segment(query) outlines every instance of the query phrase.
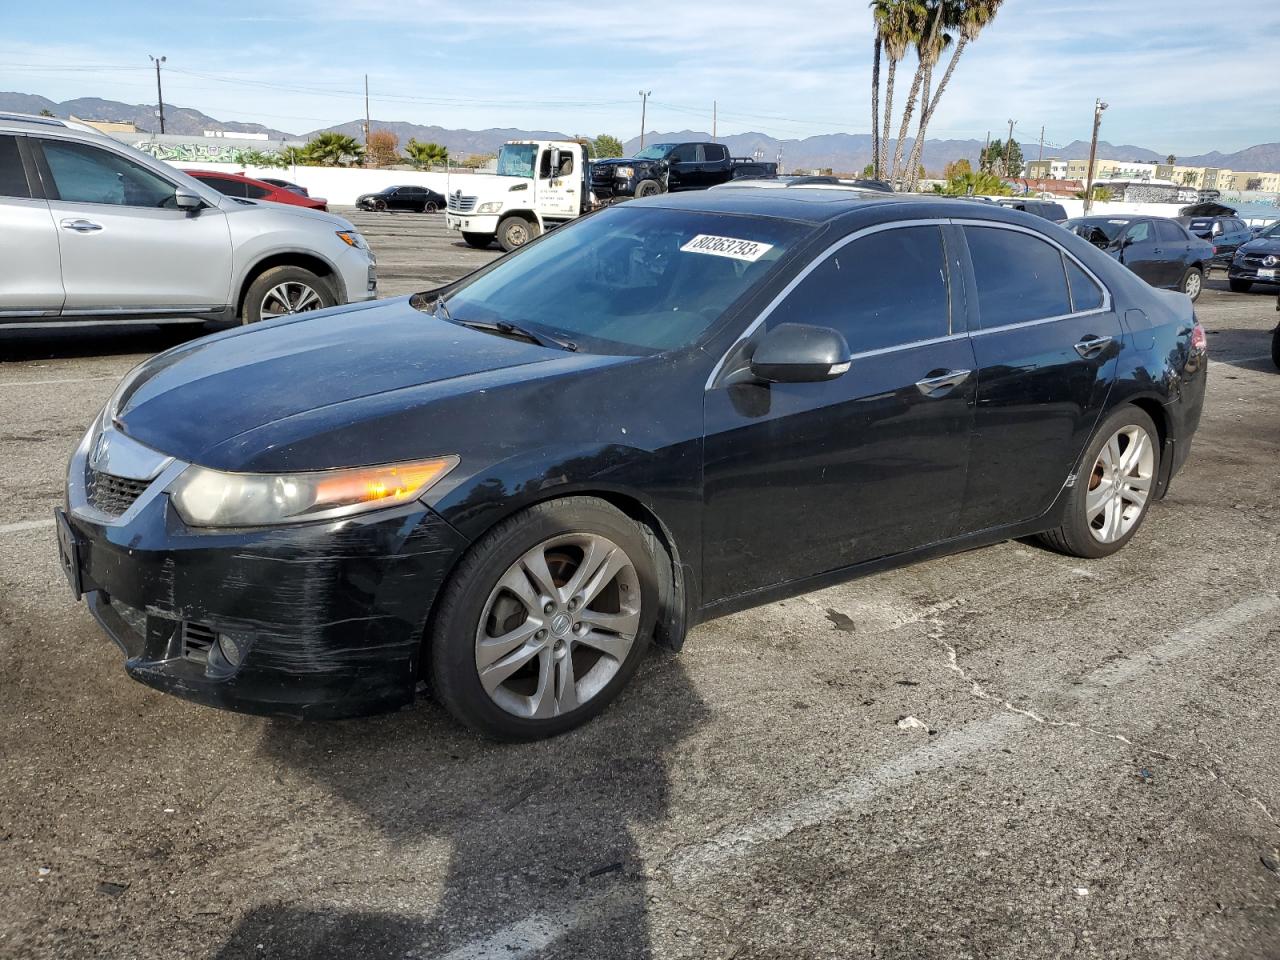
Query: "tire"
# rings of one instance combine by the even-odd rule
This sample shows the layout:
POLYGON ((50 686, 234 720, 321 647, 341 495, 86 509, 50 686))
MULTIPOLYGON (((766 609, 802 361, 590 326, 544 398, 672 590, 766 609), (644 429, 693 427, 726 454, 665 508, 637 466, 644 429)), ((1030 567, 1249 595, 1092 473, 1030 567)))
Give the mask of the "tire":
POLYGON ((303 267, 286 265, 268 269, 254 279, 246 291, 241 312, 241 324, 249 324, 277 316, 306 312, 337 305, 338 298, 330 281, 303 267), (292 305, 297 309, 287 309, 292 305))
POLYGON ((1204 273, 1200 268, 1192 267, 1187 270, 1180 283, 1178 289, 1189 297, 1193 302, 1198 299, 1203 289, 1204 279, 1204 273))
POLYGON ((634 198, 640 198, 657 195, 663 192, 661 185, 657 181, 650 179, 646 179, 637 184, 634 190, 634 198))
POLYGON ((499 223, 496 236, 499 244, 504 251, 511 251, 526 244, 537 237, 540 231, 536 223, 517 216, 510 216, 499 223))
POLYGON ((435 201, 426 201, 421 212, 425 214, 428 213, 436 213, 439 208, 435 201))
POLYGON ((1233 278, 1229 278, 1229 287, 1232 292, 1243 293, 1249 292, 1253 286, 1253 282, 1248 280, 1233 278))
POLYGON ((379 199, 372 202, 372 210, 376 212, 385 212, 388 208, 386 201, 379 199))
POLYGON ((633 676, 651 641, 660 600, 657 564, 666 555, 651 533, 606 502, 590 497, 572 497, 536 505, 498 524, 471 547, 441 593, 427 636, 432 687, 437 698, 455 718, 478 732, 499 740, 528 741, 556 735, 582 724, 603 710, 633 676), (567 593, 586 558, 608 561, 604 567, 589 562, 587 584, 608 576, 591 599, 573 608, 567 593), (532 574, 525 564, 529 557, 543 557, 542 576, 532 574), (498 635, 512 639, 497 651, 483 646, 498 635), (610 631, 604 624, 611 615, 618 629, 610 631), (550 573, 553 585, 536 587, 550 573), (525 601, 509 588, 509 584, 524 592, 525 601), (594 616, 598 629, 583 625, 594 616), (594 642, 620 655, 604 653, 594 642))
POLYGON ((1160 469, 1160 444, 1158 431, 1150 417, 1138 407, 1126 404, 1107 417, 1100 426, 1080 462, 1061 526, 1041 534, 1040 539, 1053 549, 1071 556, 1094 559, 1108 556, 1122 549, 1139 529, 1149 508, 1160 469), (1114 475, 1103 461, 1104 448, 1110 461, 1115 461, 1115 450, 1120 449, 1120 464, 1145 434, 1146 450, 1139 447, 1134 465, 1114 475), (1121 496, 1114 496, 1119 479, 1121 496))
POLYGON ((485 249, 491 246, 494 240, 494 235, 489 234, 469 233, 464 232, 462 236, 466 244, 471 247, 479 249, 485 249))
POLYGON ((1274 365, 1280 369, 1280 325, 1273 332, 1271 350, 1271 354, 1274 365))

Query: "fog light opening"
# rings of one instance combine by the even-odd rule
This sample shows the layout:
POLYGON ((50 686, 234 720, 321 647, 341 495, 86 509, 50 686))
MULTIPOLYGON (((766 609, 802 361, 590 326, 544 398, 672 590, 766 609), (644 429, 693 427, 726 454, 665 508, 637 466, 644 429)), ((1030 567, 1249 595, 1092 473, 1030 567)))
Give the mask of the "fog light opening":
POLYGON ((228 665, 237 669, 242 663, 244 652, 234 638, 224 634, 219 634, 218 641, 219 652, 228 665))

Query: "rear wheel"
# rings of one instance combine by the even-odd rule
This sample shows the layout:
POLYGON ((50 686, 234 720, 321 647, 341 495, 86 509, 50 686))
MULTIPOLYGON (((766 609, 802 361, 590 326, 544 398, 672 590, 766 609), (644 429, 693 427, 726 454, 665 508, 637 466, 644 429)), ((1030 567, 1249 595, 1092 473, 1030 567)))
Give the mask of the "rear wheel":
POLYGON ((424 205, 422 211, 424 213, 435 213, 439 210, 437 203, 429 200, 424 205))
POLYGON ((1060 528, 1041 534, 1041 539, 1056 550, 1076 557, 1101 558, 1117 552, 1132 538, 1145 517, 1158 477, 1160 451, 1158 433, 1151 418, 1136 406, 1124 405, 1105 420, 1084 456, 1060 528))
POLYGON ((603 710, 633 675, 649 643, 658 609, 657 545, 650 534, 611 505, 591 497, 573 497, 533 506, 498 525, 472 547, 441 594, 429 641, 433 687, 439 699, 458 720, 487 735, 505 740, 532 740, 554 735, 579 725, 603 710))
POLYGON ((321 309, 335 305, 338 299, 329 281, 304 267, 286 265, 268 269, 256 278, 247 290, 241 313, 241 322, 247 324, 278 317, 321 309))
POLYGON ((483 249, 487 248, 493 243, 494 235, 490 234, 470 233, 464 232, 462 236, 466 244, 471 247, 479 249, 483 249))
POLYGON ((539 235, 539 229, 536 223, 516 216, 511 216, 501 222, 498 227, 497 234, 497 240, 504 251, 510 251, 526 244, 539 235))
POLYGON ((1247 292, 1253 287, 1253 282, 1248 280, 1233 278, 1229 278, 1229 284, 1230 290, 1234 292, 1243 293, 1247 292))
POLYGON ((641 198, 656 195, 662 193, 662 187, 658 182, 650 179, 646 179, 641 181, 635 188, 634 195, 637 198, 641 198))
POLYGON ((1187 270, 1178 288, 1193 301, 1197 300, 1201 293, 1203 288, 1204 274, 1199 268, 1193 267, 1187 270))

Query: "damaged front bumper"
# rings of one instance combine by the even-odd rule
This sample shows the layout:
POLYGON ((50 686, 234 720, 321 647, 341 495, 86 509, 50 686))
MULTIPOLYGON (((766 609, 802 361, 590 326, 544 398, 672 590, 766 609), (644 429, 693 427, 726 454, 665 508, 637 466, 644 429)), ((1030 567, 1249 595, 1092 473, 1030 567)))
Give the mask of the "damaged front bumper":
POLYGON ((164 492, 172 466, 120 494, 121 483, 104 481, 87 463, 87 444, 82 444, 70 466, 66 514, 59 519, 62 559, 74 591, 82 592, 93 615, 126 655, 125 669, 134 679, 174 695, 213 706, 257 714, 326 718, 361 715, 394 709, 413 701, 423 630, 437 592, 466 542, 451 526, 421 502, 341 520, 229 531, 194 530, 183 523, 164 492), (114 500, 93 495, 104 484, 114 500), (143 492, 125 502, 137 487, 143 492))

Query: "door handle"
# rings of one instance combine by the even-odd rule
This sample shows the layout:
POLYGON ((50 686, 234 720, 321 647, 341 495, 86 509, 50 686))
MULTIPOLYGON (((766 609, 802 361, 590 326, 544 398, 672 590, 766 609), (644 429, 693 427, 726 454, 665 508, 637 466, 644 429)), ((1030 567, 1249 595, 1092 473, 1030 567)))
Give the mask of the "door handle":
POLYGON ((1076 351, 1083 358, 1090 359, 1099 355, 1114 339, 1110 336, 1101 337, 1090 335, 1074 345, 1076 351))
POLYGON ((63 219, 60 224, 62 228, 82 233, 87 233, 102 230, 101 224, 83 219, 63 219))
POLYGON ((941 375, 929 377, 916 382, 916 386, 923 395, 930 397, 941 397, 967 380, 973 371, 965 370, 951 370, 941 375))

